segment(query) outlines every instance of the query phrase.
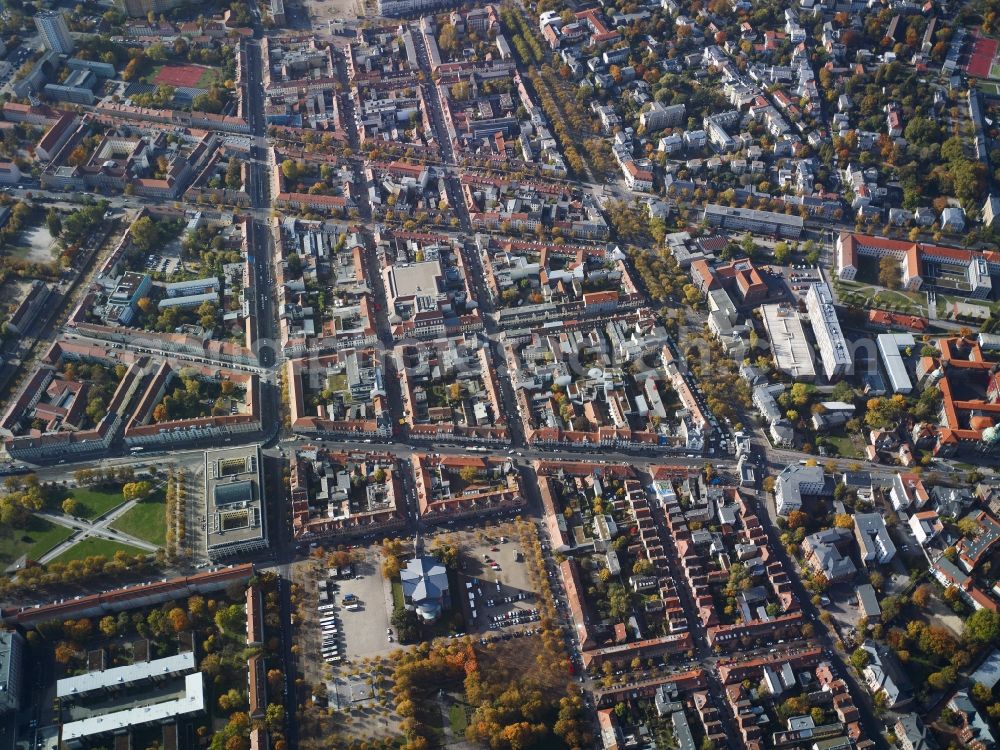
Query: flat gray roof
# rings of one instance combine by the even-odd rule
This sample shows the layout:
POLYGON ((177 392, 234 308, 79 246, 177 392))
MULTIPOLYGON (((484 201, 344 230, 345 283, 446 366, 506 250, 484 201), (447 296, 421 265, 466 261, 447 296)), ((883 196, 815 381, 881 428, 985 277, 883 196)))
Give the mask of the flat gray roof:
POLYGON ((811 285, 807 293, 807 306, 815 337, 821 344, 821 352, 825 366, 830 359, 828 370, 833 370, 836 365, 844 365, 850 368, 853 363, 851 353, 841 327, 835 307, 832 291, 826 281, 811 285))
POLYGON ((437 280, 443 275, 439 260, 429 260, 398 266, 394 265, 388 269, 389 295, 392 299, 402 298, 420 295, 437 295, 439 290, 437 280))
POLYGON ((751 221, 766 222, 777 224, 797 227, 801 228, 804 224, 804 220, 800 216, 759 210, 724 206, 716 204, 705 204, 705 214, 711 214, 736 217, 751 221))
POLYGON ((132 727, 155 723, 160 723, 180 716, 203 711, 205 707, 204 682, 201 671, 185 676, 185 695, 179 698, 145 706, 140 706, 91 717, 67 723, 62 726, 62 741, 68 742, 96 735, 121 732, 132 727))
POLYGON ((147 662, 142 662, 100 671, 93 671, 80 675, 57 680, 57 698, 81 696, 91 692, 111 687, 122 686, 156 677, 183 673, 195 669, 194 652, 188 651, 172 656, 147 662))
POLYGON ((895 393, 907 394, 912 391, 912 384, 901 355, 901 350, 915 346, 915 338, 910 334, 904 333, 900 334, 880 334, 877 338, 877 346, 892 388, 895 393))
POLYGON ((811 347, 806 339, 800 315, 793 309, 775 304, 761 306, 761 308, 777 368, 793 377, 812 380, 816 374, 811 347))
POLYGON ((230 546, 238 547, 246 543, 261 542, 260 546, 266 546, 266 520, 262 489, 260 445, 253 445, 209 451, 205 452, 205 495, 207 522, 207 549, 218 553, 230 546))

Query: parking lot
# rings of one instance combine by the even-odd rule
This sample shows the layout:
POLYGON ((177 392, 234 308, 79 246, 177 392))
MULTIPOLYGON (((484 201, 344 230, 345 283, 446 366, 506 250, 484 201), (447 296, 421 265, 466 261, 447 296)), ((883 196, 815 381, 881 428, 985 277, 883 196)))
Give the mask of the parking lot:
POLYGON ((181 253, 182 249, 179 241, 174 241, 163 247, 159 248, 159 252, 151 255, 147 258, 144 265, 147 272, 162 273, 167 278, 181 270, 181 253))
MULTIPOLYGON (((350 575, 338 575, 319 560, 312 559, 296 567, 295 580, 305 593, 299 613, 301 617, 296 639, 301 650, 302 668, 306 679, 313 682, 325 679, 332 673, 336 675, 351 671, 356 664, 368 658, 385 656, 396 648, 397 644, 388 640, 387 630, 391 613, 391 591, 386 591, 379 569, 379 554, 371 549, 355 563, 350 575), (323 650, 334 651, 339 660, 325 661, 323 650)), ((339 690, 349 689, 342 682, 339 690)))
POLYGON ((355 578, 339 581, 339 589, 334 610, 340 618, 346 663, 369 657, 385 656, 398 647, 394 640, 389 642, 387 633, 392 612, 392 595, 388 582, 384 581, 380 571, 380 557, 377 550, 365 550, 365 559, 355 564, 355 578), (343 603, 344 597, 357 596, 358 610, 348 610, 343 603))
POLYGON ((532 630, 538 623, 528 615, 537 605, 526 562, 517 560, 518 544, 509 536, 510 530, 505 524, 474 530, 466 530, 448 533, 450 540, 459 545, 463 552, 458 580, 460 590, 452 595, 453 605, 461 607, 469 634, 500 636, 519 630, 532 630))

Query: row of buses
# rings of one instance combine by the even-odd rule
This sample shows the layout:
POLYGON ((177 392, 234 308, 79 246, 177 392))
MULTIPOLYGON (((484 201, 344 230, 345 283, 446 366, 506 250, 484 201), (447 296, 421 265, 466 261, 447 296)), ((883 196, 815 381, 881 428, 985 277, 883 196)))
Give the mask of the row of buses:
POLYGON ((324 661, 331 664, 340 662, 344 659, 341 651, 340 626, 337 616, 333 612, 334 604, 322 604, 317 608, 320 614, 321 644, 321 654, 324 661))

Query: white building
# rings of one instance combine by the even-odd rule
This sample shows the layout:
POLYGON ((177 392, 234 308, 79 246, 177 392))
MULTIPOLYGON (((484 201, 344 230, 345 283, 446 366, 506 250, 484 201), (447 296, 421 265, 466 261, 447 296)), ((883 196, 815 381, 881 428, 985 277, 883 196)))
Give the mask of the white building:
POLYGON ((707 203, 704 210, 704 219, 709 225, 737 231, 746 231, 789 238, 800 238, 804 227, 804 221, 800 216, 752 209, 730 207, 707 203))
POLYGON ((41 38, 42 42, 46 49, 61 54, 71 54, 74 48, 74 41, 70 33, 65 19, 61 11, 39 11, 34 16, 35 24, 41 38))
POLYGON ((890 562, 896 554, 896 548, 889 534, 883 518, 880 513, 859 513, 854 515, 855 529, 855 536, 859 546, 862 560, 867 563, 873 563, 884 564, 890 562))
POLYGON ((904 362, 901 353, 915 345, 915 339, 911 334, 905 333, 887 334, 877 336, 877 347, 892 388, 894 393, 909 394, 912 390, 912 385, 904 362))
POLYGON ((640 114, 639 122, 641 127, 648 133, 679 126, 685 122, 686 108, 684 104, 670 105, 664 105, 656 100, 649 104, 647 109, 640 114))
POLYGON ((784 516, 794 510, 801 510, 804 496, 818 496, 824 493, 826 485, 823 469, 817 466, 807 466, 800 464, 790 464, 783 469, 777 477, 774 490, 777 515, 784 516))
POLYGON ((915 538, 920 545, 925 545, 943 531, 943 524, 935 510, 928 510, 915 513, 909 518, 909 526, 915 538))
POLYGON ((622 163, 622 169, 626 185, 628 189, 634 191, 647 192, 652 190, 653 186, 653 174, 647 169, 643 169, 634 161, 626 161, 622 163))
POLYGON ((810 286, 806 296, 806 307, 818 346, 825 374, 828 380, 835 380, 853 373, 853 359, 836 312, 832 291, 825 280, 810 286))
POLYGON ((929 495, 919 476, 911 473, 894 474, 892 487, 890 491, 890 497, 894 510, 899 511, 912 507, 921 508, 929 501, 929 495))
POLYGON ((2 631, 0 635, 0 714, 19 711, 24 662, 24 654, 26 642, 23 636, 16 631, 2 631))

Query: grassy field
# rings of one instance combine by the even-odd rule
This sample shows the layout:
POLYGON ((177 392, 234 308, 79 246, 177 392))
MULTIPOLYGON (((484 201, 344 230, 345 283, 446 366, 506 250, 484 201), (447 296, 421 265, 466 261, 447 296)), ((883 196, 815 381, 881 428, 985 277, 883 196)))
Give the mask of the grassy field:
POLYGON ((160 546, 165 545, 166 529, 166 509, 164 492, 161 490, 134 506, 127 512, 115 521, 112 528, 160 546))
POLYGON ((106 513, 113 508, 125 502, 120 487, 106 488, 87 487, 73 489, 68 495, 77 500, 79 505, 76 515, 85 518, 92 520, 106 513))
POLYGON ((394 578, 391 583, 394 607, 401 608, 404 606, 404 598, 400 578, 394 578))
POLYGON ((853 304, 868 308, 881 309, 891 309, 913 315, 926 315, 926 306, 918 294, 885 289, 873 286, 863 286, 851 288, 842 285, 839 294, 841 301, 847 304, 853 304))
POLYGON ((207 68, 199 79, 195 87, 200 88, 208 89, 214 84, 221 83, 220 78, 219 71, 213 68, 207 68))
POLYGON ((838 455, 843 458, 860 458, 864 455, 860 448, 854 442, 851 437, 844 433, 826 433, 822 435, 829 443, 834 444, 837 448, 838 455))
POLYGON ((38 517, 32 517, 26 529, 16 529, 9 526, 0 527, 0 564, 4 567, 11 564, 21 556, 26 554, 29 559, 36 560, 49 550, 69 537, 72 533, 71 529, 48 521, 38 517))
POLYGON ((110 540, 93 538, 88 538, 76 544, 53 560, 52 562, 66 563, 75 560, 81 560, 91 556, 104 556, 110 558, 120 549, 130 555, 145 554, 145 551, 135 547, 110 540))
POLYGON ((464 738, 469 718, 465 705, 460 703, 453 703, 449 708, 449 720, 452 731, 457 738, 464 738))

